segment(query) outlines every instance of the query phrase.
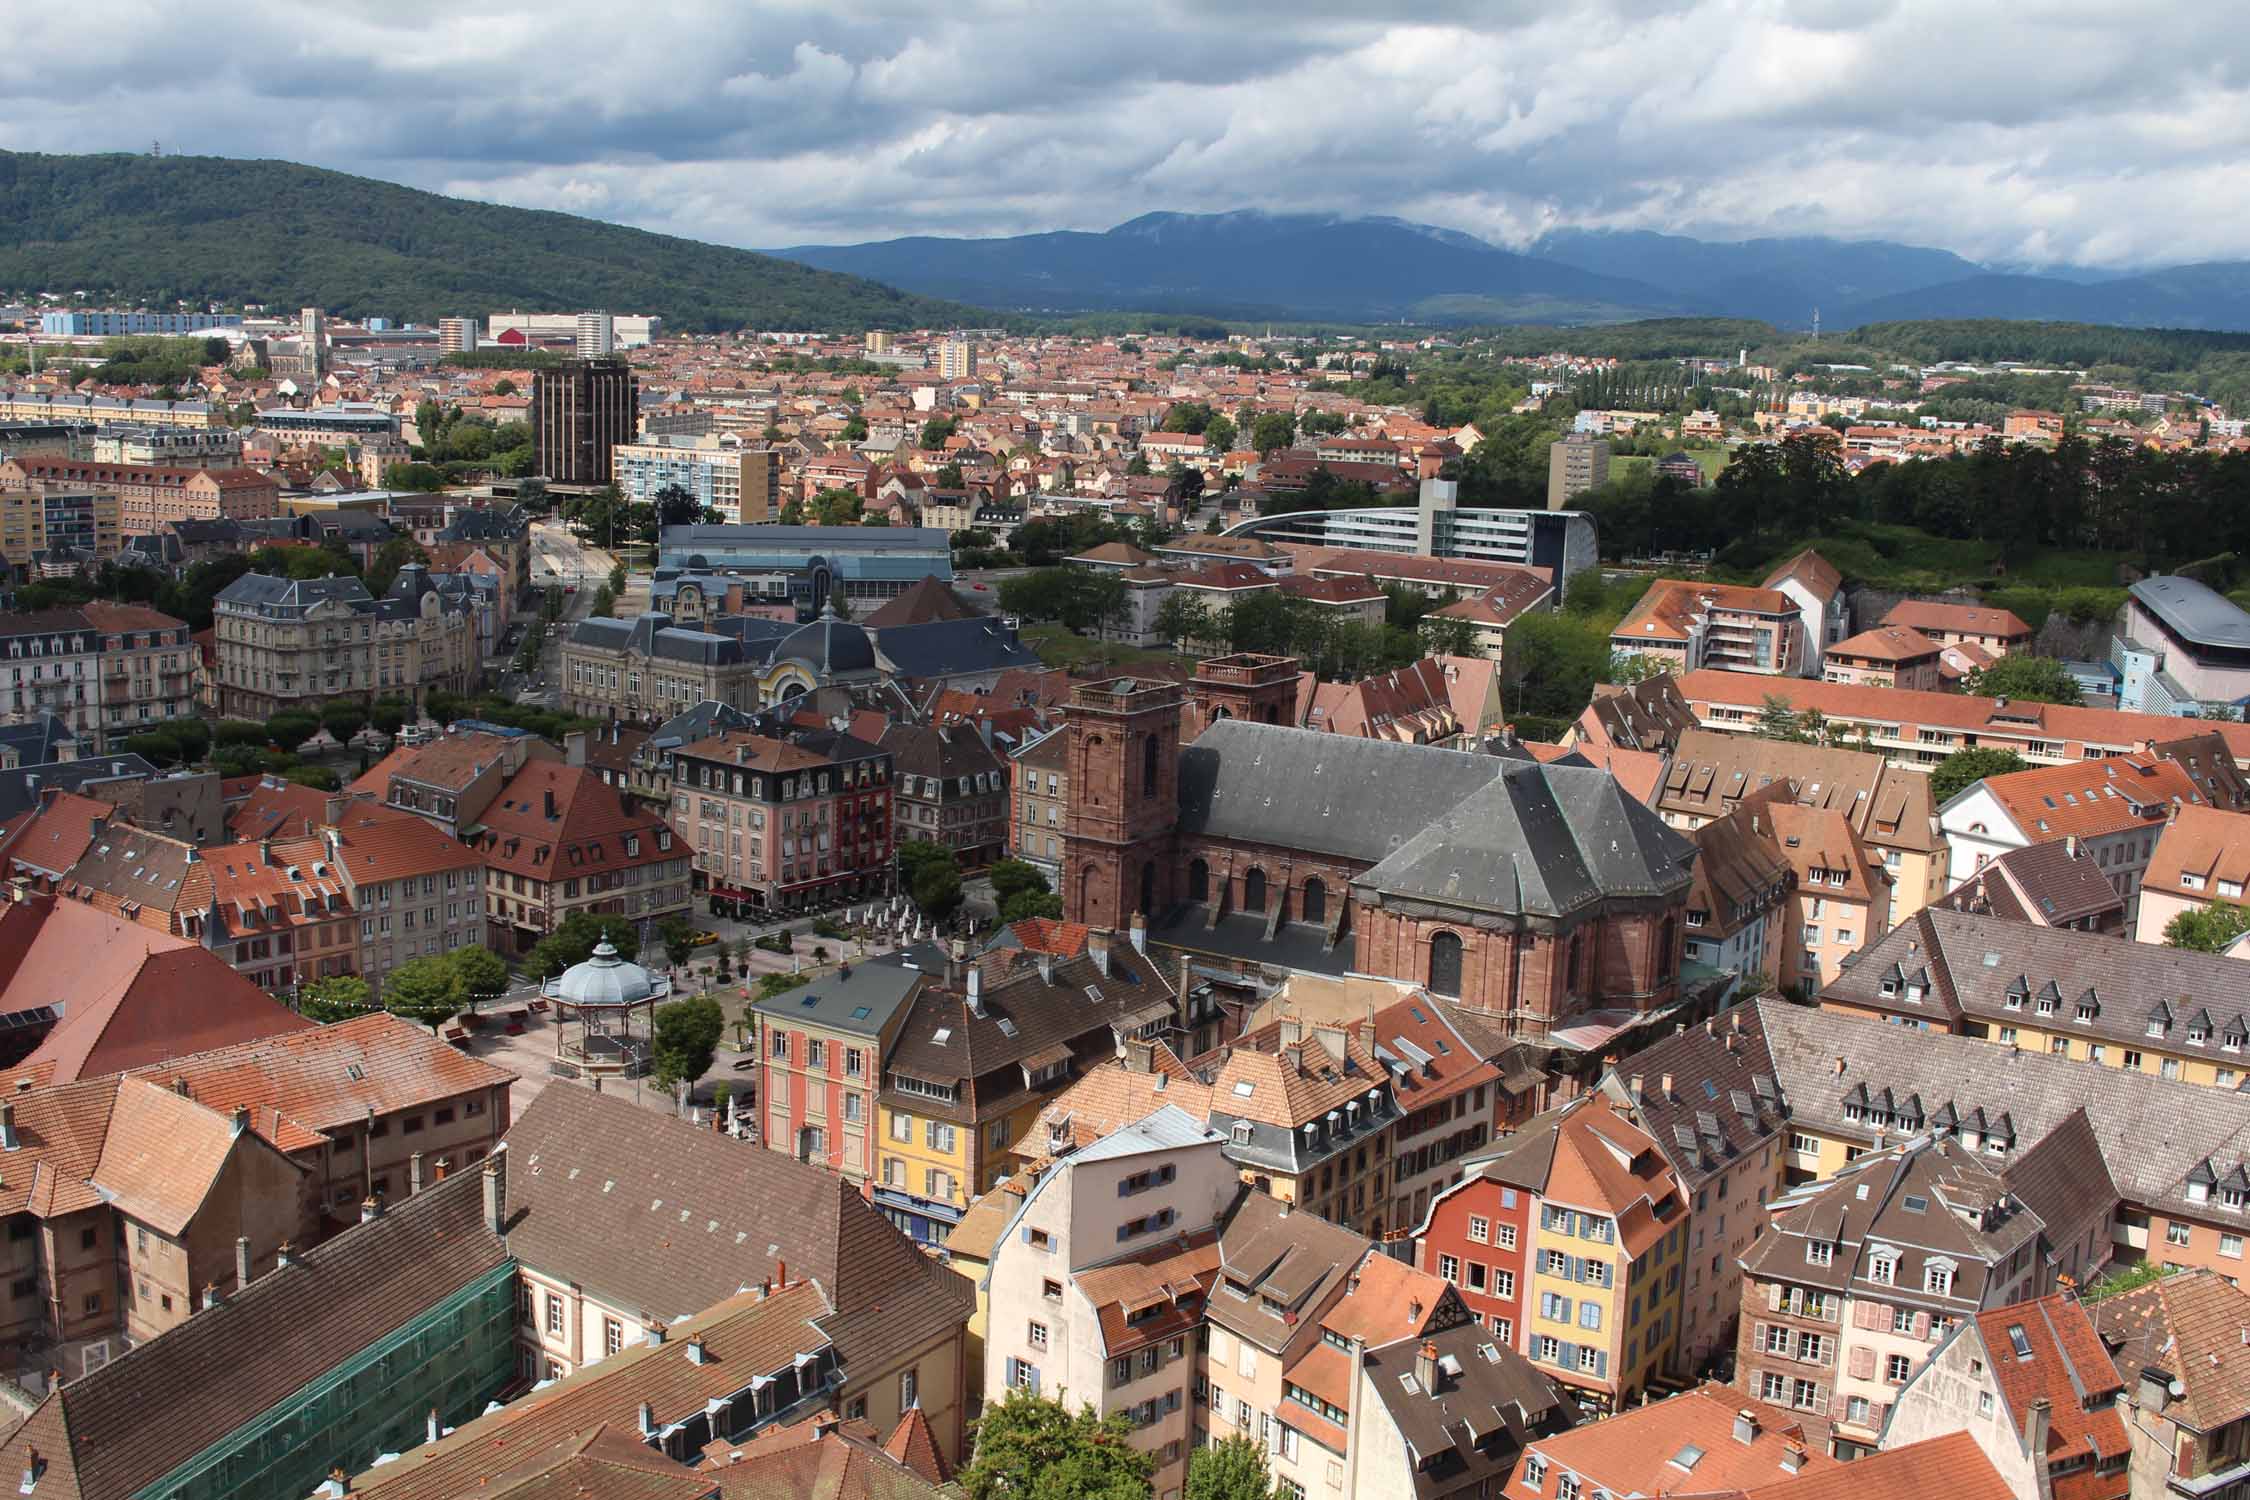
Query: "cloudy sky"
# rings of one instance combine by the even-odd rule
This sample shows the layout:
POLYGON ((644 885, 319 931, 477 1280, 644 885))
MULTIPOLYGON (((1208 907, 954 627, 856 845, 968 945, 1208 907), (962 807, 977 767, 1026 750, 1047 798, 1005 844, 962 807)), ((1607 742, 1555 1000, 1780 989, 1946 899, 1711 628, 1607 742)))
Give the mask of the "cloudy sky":
POLYGON ((1648 227, 1721 238, 1801 231, 1896 238, 2011 264, 2135 265, 2250 255, 2250 30, 2225 6, 2166 0, 1492 0, 1399 7, 1316 0, 1078 5, 1071 0, 852 0, 843 6, 755 0, 548 0, 536 5, 85 0, 19 8, 0 56, 0 146, 29 151, 144 149, 287 158, 476 198, 560 209, 741 246, 1106 227, 1153 208, 1197 212, 1244 208, 1392 213, 1518 243, 1551 225, 1648 227))

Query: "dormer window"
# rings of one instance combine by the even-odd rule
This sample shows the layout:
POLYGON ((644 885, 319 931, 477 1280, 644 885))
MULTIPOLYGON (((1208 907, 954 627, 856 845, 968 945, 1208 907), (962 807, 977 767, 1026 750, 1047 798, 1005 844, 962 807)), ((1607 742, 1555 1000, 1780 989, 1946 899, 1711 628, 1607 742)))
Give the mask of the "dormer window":
POLYGON ((1872 1255, 1869 1262, 1869 1279, 1876 1283, 1886 1285, 1895 1285, 1897 1261, 1894 1252, 1880 1251, 1872 1255))

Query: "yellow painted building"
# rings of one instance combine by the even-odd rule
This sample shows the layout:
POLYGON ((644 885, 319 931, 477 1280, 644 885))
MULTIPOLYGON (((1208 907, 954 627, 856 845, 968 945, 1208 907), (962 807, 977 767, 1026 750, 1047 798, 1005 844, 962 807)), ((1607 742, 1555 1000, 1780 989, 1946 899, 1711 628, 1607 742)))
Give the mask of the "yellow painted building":
POLYGON ((1574 1102, 1508 1139, 1517 1144, 1484 1168, 1485 1175, 1522 1183, 1535 1197, 1523 1309, 1525 1356, 1571 1391, 1588 1412, 1614 1412, 1634 1403, 1653 1379, 1667 1372, 1679 1342, 1681 1272, 1688 1219, 1686 1196, 1655 1142, 1601 1095, 1574 1102))

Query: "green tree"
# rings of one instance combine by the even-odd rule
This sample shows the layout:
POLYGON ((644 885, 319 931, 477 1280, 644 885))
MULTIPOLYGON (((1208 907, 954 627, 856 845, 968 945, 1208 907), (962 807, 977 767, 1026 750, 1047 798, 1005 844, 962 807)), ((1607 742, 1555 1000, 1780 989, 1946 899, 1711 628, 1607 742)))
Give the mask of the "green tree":
POLYGON ((319 731, 321 723, 312 713, 300 710, 285 710, 274 715, 265 722, 264 729, 267 739, 287 752, 294 752, 319 731))
POLYGON ((1755 733, 1758 737, 1782 742, 1801 743, 1809 742, 1804 719, 1781 694, 1766 694, 1762 701, 1755 733))
POLYGON ((2190 908, 2181 911, 2168 922, 2163 933, 2164 942, 2171 947, 2215 953, 2223 952, 2250 927, 2250 913, 2240 903, 2216 901, 2201 909, 2190 908))
POLYGON ((1570 618, 1550 611, 1528 611, 1509 624, 1505 631, 1501 662, 1506 707, 1510 713, 1574 719, 1584 710, 1609 664, 1609 647, 1607 637, 1570 618))
POLYGON ((959 870, 950 864, 934 865, 925 868, 912 882, 910 895, 921 912, 933 921, 941 921, 957 910, 963 899, 962 881, 959 870))
POLYGON ((511 396, 517 393, 518 387, 512 378, 503 377, 494 384, 494 394, 503 397, 511 396))
POLYGON ((812 499, 812 514, 817 523, 824 526, 843 526, 857 523, 861 516, 865 499, 855 490, 839 487, 832 487, 819 491, 812 499))
POLYGON ((957 1477, 968 1500, 1149 1500, 1155 1458, 1132 1445, 1130 1424, 1121 1413, 1101 1417, 1087 1404, 1073 1412, 1057 1400, 1012 1387, 999 1402, 989 1402, 975 1424, 975 1453, 957 1477))
POLYGON ((1295 439, 1295 421, 1288 413, 1267 412, 1258 414, 1251 429, 1251 447, 1261 454, 1289 447, 1295 439))
POLYGON ((939 468, 934 477, 936 487, 943 490, 961 490, 964 486, 965 480, 962 468, 958 463, 947 463, 939 468))
POLYGON ((442 956, 430 955, 408 960, 391 972, 384 982, 383 1008, 405 1019, 429 1026, 433 1033, 460 1012, 460 997, 455 975, 442 956))
POLYGON ((1035 866, 1021 859, 1009 858, 996 862, 987 872, 996 896, 1003 903, 1011 897, 1025 891, 1047 892, 1052 888, 1045 875, 1035 866))
POLYGON ((684 487, 674 483, 659 487, 653 498, 653 507, 656 513, 655 521, 658 527, 688 525, 695 524, 700 518, 703 508, 700 502, 684 487))
POLYGON ((1000 920, 1010 923, 1031 918, 1059 919, 1065 915, 1061 897, 1048 890, 1032 890, 1026 889, 1004 898, 999 904, 1000 920))
POLYGON ((918 447, 926 451, 935 451, 943 449, 947 440, 955 434, 955 423, 949 418, 933 417, 926 421, 919 435, 918 447))
POLYGON ((305 1017, 324 1025, 366 1014, 375 1009, 367 982, 358 976, 346 974, 317 979, 301 987, 298 997, 298 1011, 305 1017))
POLYGON ((606 939, 627 961, 636 958, 640 940, 637 926, 624 918, 612 916, 597 917, 582 910, 573 912, 551 933, 537 943, 526 957, 525 968, 531 974, 545 981, 587 960, 598 943, 606 939))
POLYGON ((367 711, 354 701, 338 699, 326 703, 321 709, 321 725, 339 742, 348 740, 366 726, 368 717, 367 711))
POLYGON ((334 792, 341 790, 341 780, 337 772, 329 767, 316 765, 297 765, 286 768, 282 774, 290 782, 326 792, 334 792))
POLYGON ((1966 675, 1964 690, 1971 695, 2076 706, 2084 701, 2081 688, 2060 661, 2053 658, 2013 653, 1966 675))
POLYGON ((1194 642, 1212 640, 1215 628, 1212 612, 1203 601, 1191 592, 1176 590, 1169 593, 1158 609, 1153 625, 1157 634, 1178 649, 1184 649, 1194 642))
POLYGON ((1151 475, 1152 469, 1145 452, 1137 452, 1127 465, 1127 475, 1135 477, 1143 477, 1151 475))
POLYGON ((1467 658, 1482 657, 1482 648, 1479 632, 1476 624, 1468 619, 1430 616, 1421 623, 1421 634, 1433 654, 1467 658))
POLYGON ((387 735, 395 735, 403 726, 411 712, 410 704, 396 698, 382 698, 375 701, 370 712, 370 719, 376 729, 387 735))
POLYGON ((459 995, 473 1013, 481 1003, 497 999, 507 991, 509 974, 506 964, 499 956, 480 946, 467 946, 455 950, 446 957, 459 995))
POLYGON ((1933 767, 1930 773, 1930 790, 1934 805, 1941 806, 1967 787, 1987 777, 2004 775, 2030 768, 2028 763, 2014 751, 1990 747, 1972 747, 1955 751, 1933 767))
POLYGON ((686 965, 693 955, 696 932, 692 925, 676 915, 658 923, 658 931, 664 946, 668 963, 676 967, 686 965))
POLYGON ((716 998, 706 995, 677 1000, 655 1008, 651 1051, 656 1084, 667 1089, 677 1082, 695 1082, 710 1069, 725 1029, 724 1011, 716 998))
POLYGON ((379 597, 387 593, 399 571, 409 563, 419 563, 425 566, 429 563, 428 553, 410 536, 399 536, 387 541, 377 550, 365 576, 366 585, 370 593, 379 597))
POLYGON ((1258 1445, 1246 1437, 1237 1436, 1191 1451, 1185 1487, 1185 1500, 1274 1500, 1275 1492, 1264 1455, 1258 1445))
POLYGON ((1237 436, 1237 430, 1233 421, 1224 415, 1214 415, 1203 429, 1207 452, 1224 453, 1232 449, 1237 436))

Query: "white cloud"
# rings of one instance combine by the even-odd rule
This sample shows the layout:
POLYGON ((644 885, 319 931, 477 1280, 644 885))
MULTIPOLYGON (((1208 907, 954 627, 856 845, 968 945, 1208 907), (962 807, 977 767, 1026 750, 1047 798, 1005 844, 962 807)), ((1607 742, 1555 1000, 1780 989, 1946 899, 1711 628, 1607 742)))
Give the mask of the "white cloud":
POLYGON ((1999 260, 2133 265, 2250 255, 2250 35, 2186 0, 1614 0, 1425 4, 1408 21, 1333 0, 1212 6, 1179 0, 1129 7, 962 0, 951 6, 704 1, 627 7, 581 0, 460 7, 429 3, 299 5, 91 0, 26 12, 0 55, 0 146, 42 150, 141 149, 153 133, 174 150, 292 158, 499 201, 555 207, 738 245, 1107 226, 1146 211, 1242 208, 1394 213, 1515 241, 1570 223, 1722 236, 1781 232, 1890 237, 1999 260), (132 57, 193 60, 173 69, 118 62, 107 36, 133 36, 132 57))

